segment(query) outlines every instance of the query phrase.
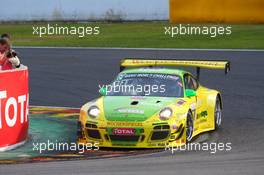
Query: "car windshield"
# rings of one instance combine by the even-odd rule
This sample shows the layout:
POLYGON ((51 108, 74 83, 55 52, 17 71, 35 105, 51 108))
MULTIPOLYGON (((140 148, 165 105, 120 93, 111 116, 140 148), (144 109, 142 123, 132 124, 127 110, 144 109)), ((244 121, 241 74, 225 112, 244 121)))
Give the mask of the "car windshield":
POLYGON ((167 97, 183 97, 183 88, 182 81, 181 77, 177 75, 163 74, 138 73, 131 73, 129 74, 119 74, 115 81, 110 85, 109 84, 106 88, 106 95, 109 96, 146 96, 167 97))

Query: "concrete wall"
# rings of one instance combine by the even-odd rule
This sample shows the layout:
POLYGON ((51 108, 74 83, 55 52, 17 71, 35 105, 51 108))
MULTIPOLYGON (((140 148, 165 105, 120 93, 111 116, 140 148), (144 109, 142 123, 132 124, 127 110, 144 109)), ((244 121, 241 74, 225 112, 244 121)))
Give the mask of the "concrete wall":
POLYGON ((167 20, 169 15, 169 0, 6 0, 1 2, 0 21, 21 20, 56 20, 60 19, 67 20, 87 20, 110 19, 112 18, 117 20, 121 19, 126 20, 167 20))

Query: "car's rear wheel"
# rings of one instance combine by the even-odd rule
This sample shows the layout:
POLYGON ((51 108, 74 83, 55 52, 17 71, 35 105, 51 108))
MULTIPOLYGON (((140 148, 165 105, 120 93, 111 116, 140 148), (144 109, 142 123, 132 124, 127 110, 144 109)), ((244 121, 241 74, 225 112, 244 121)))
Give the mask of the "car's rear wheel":
POLYGON ((189 142, 191 141, 193 133, 193 122, 192 113, 190 112, 189 111, 187 115, 186 126, 186 141, 189 142))
POLYGON ((219 98, 216 99, 215 108, 214 118, 215 120, 215 129, 216 129, 220 128, 222 121, 222 114, 221 103, 219 98))

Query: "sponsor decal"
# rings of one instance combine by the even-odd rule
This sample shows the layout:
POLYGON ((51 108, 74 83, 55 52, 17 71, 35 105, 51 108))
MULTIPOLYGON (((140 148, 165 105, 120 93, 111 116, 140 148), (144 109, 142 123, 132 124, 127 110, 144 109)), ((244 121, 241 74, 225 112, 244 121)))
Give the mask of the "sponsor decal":
POLYGON ((184 60, 142 60, 137 59, 133 60, 126 60, 125 64, 131 64, 135 65, 139 64, 154 65, 160 65, 164 64, 171 65, 180 65, 197 66, 206 66, 217 67, 221 67, 221 68, 225 66, 226 62, 216 61, 208 61, 184 60))
POLYGON ((109 121, 108 123, 107 121, 107 126, 123 126, 134 127, 143 126, 143 124, 138 122, 113 122, 109 121))
MULTIPOLYGON (((164 79, 174 80, 178 80, 180 79, 179 76, 166 74, 159 74, 143 73, 138 73, 134 74, 126 74, 122 75, 121 79, 122 77, 122 79, 127 78, 149 78, 164 79)), ((119 78, 120 80, 120 77, 119 78)))
POLYGON ((138 109, 124 108, 120 108, 115 110, 120 113, 124 113, 139 114, 144 114, 144 110, 138 109))
POLYGON ((133 128, 113 128, 112 133, 112 134, 117 135, 135 135, 135 129, 133 128))
POLYGON ((22 124, 28 121, 27 114, 27 101, 28 94, 20 95, 17 97, 8 97, 7 91, 5 89, 4 91, 0 91, 0 129, 2 129, 3 125, 2 123, 6 123, 8 127, 14 127, 19 120, 20 120, 21 125, 22 124), (1 115, 3 113, 5 114, 3 118, 1 115), (1 101, 6 100, 5 104, 1 101), (19 117, 18 119, 18 115, 19 113, 19 117))
POLYGON ((6 71, 0 72, 0 148, 15 145, 21 143, 25 141, 28 135, 28 104, 29 100, 28 91, 28 73, 27 69, 22 70, 18 70, 6 71))
POLYGON ((199 119, 204 118, 208 116, 208 112, 206 111, 202 111, 201 113, 197 114, 197 119, 199 119))

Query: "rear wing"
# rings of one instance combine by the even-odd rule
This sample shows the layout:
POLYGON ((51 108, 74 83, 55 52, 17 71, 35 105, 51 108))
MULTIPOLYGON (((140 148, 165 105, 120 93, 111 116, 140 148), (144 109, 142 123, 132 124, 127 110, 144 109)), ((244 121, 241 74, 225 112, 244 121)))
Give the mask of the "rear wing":
POLYGON ((180 59, 156 59, 136 58, 126 58, 122 60, 121 59, 120 67, 120 71, 122 71, 126 68, 129 67, 145 67, 164 66, 177 66, 196 67, 197 69, 197 79, 199 79, 200 71, 201 68, 210 69, 223 69, 225 72, 226 75, 230 70, 230 61, 226 60, 200 60, 180 59))

